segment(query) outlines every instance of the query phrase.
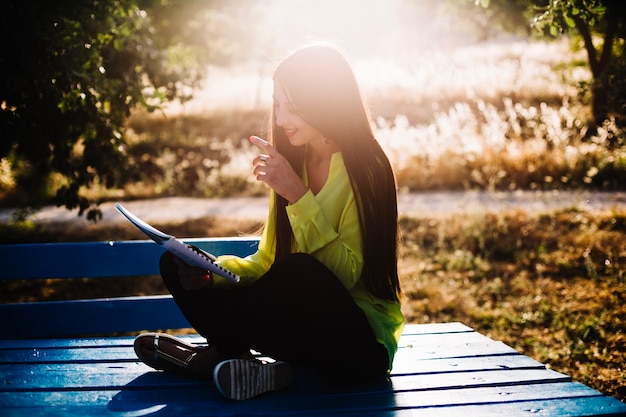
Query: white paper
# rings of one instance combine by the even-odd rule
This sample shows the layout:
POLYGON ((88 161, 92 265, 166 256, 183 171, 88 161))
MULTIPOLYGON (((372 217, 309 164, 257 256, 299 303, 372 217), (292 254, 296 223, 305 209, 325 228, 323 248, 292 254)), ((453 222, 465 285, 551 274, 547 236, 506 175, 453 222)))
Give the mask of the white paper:
POLYGON ((116 202, 115 207, 122 214, 134 225, 156 243, 163 246, 170 252, 177 256, 190 266, 204 268, 236 283, 240 282, 240 277, 215 263, 211 257, 204 254, 199 253, 180 240, 157 229, 147 223, 126 209, 120 204, 116 202))

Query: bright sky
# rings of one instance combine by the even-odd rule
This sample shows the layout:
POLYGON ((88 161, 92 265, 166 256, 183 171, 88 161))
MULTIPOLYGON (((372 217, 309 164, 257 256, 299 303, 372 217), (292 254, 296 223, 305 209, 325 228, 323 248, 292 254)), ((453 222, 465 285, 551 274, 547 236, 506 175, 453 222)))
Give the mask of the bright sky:
POLYGON ((439 24, 441 13, 435 12, 443 3, 431 0, 278 0, 268 0, 258 5, 259 26, 266 36, 260 35, 260 40, 266 39, 270 42, 262 47, 276 49, 280 53, 304 42, 317 39, 332 40, 354 56, 365 55, 397 55, 418 47, 423 47, 438 42, 433 32, 439 24))

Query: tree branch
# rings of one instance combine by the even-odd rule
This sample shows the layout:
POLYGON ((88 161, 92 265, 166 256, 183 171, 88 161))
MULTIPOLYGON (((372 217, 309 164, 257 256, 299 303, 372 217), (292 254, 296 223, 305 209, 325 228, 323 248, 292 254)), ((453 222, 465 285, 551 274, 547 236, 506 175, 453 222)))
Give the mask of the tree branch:
POLYGON ((607 20, 607 26, 604 38, 604 42, 599 63, 600 69, 602 72, 607 68, 613 55, 612 50, 618 25, 618 15, 608 8, 607 9, 605 16, 607 20))
POLYGON ((592 38, 590 29, 587 23, 579 16, 573 16, 574 21, 577 29, 582 36, 589 60, 589 64, 594 80, 600 75, 600 64, 597 58, 597 51, 594 46, 592 38))

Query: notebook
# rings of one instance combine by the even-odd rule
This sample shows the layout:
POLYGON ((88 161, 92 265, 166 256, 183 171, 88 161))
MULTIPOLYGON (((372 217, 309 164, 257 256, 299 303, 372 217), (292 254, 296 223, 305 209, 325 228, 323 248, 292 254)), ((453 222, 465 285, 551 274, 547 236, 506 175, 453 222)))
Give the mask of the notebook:
POLYGON ((190 266, 204 268, 229 280, 236 283, 240 281, 240 277, 222 267, 214 262, 215 258, 211 255, 205 252, 197 251, 178 239, 155 228, 144 221, 123 207, 119 202, 114 205, 118 211, 147 236, 155 242, 181 259, 190 266))

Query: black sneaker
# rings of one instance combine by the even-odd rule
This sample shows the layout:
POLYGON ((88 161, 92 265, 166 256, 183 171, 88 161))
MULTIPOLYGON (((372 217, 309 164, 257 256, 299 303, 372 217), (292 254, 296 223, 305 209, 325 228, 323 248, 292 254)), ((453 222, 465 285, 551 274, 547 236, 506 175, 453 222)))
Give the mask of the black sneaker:
POLYGON ((218 389, 225 397, 235 400, 245 400, 267 392, 273 391, 285 388, 291 384, 293 376, 292 366, 285 362, 278 361, 270 363, 264 363, 257 360, 237 359, 222 361, 215 367, 214 374, 214 381, 218 389))

